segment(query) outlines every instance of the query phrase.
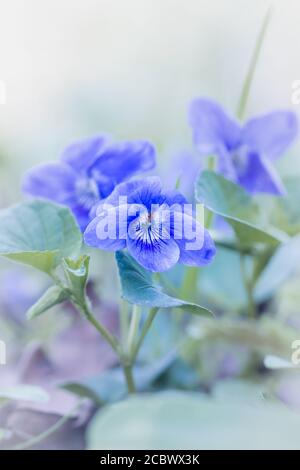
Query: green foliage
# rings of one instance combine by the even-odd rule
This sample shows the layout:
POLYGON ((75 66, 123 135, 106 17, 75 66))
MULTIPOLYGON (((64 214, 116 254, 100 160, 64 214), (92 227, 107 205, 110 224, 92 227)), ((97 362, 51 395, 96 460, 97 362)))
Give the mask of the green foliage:
POLYGON ((298 431, 299 423, 298 416, 281 406, 273 404, 245 403, 236 403, 235 396, 227 397, 226 401, 215 400, 208 396, 200 393, 178 392, 167 392, 154 395, 137 396, 113 405, 97 413, 89 427, 87 437, 89 449, 99 450, 104 449, 241 449, 299 449, 300 439, 298 431))
POLYGON ((117 252, 116 258, 118 265, 122 291, 122 297, 131 303, 148 307, 165 308, 180 308, 197 315, 211 316, 212 314, 209 310, 196 304, 188 302, 172 297, 161 291, 161 288, 153 282, 151 273, 138 264, 128 253, 122 252, 117 252))
POLYGON ((61 263, 62 258, 78 255, 82 242, 82 236, 78 226, 74 218, 68 208, 47 201, 37 200, 31 200, 1 211, 0 216, 0 224, 1 228, 0 239, 0 255, 4 256, 21 263, 27 264, 47 273, 49 273, 61 263))
POLYGON ((242 309, 247 303, 247 298, 241 272, 241 266, 239 253, 230 249, 218 248, 217 255, 213 263, 205 268, 201 273, 199 285, 200 291, 203 295, 211 303, 222 309, 227 309, 230 311, 237 311, 242 309))
POLYGON ((196 184, 196 199, 207 207, 212 212, 225 218, 235 231, 238 241, 240 247, 253 247, 254 243, 277 245, 281 242, 286 240, 287 236, 279 230, 271 226, 266 220, 266 214, 262 212, 257 202, 243 189, 234 183, 215 173, 210 171, 203 171, 200 175, 196 184))
POLYGON ((78 305, 84 305, 86 301, 86 284, 88 279, 89 267, 89 262, 90 258, 86 255, 82 255, 77 259, 66 258, 62 259, 62 262, 67 284, 66 284, 58 278, 54 278, 57 282, 57 284, 50 287, 36 303, 28 310, 27 315, 28 319, 32 319, 40 315, 48 310, 52 307, 65 301, 65 300, 70 299, 78 305))

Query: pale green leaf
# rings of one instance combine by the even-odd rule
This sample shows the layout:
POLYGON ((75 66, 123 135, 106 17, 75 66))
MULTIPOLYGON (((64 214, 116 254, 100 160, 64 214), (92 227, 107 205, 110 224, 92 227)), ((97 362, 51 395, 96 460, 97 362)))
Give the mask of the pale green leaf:
POLYGON ((212 314, 209 310, 196 304, 185 301, 168 295, 162 291, 160 287, 153 282, 151 272, 147 271, 132 258, 129 254, 122 251, 116 252, 116 258, 119 270, 122 292, 122 297, 131 303, 148 307, 165 308, 180 308, 191 312, 198 315, 211 316, 212 314))
POLYGON ((43 200, 31 200, 11 207, 0 212, 0 224, 1 228, 0 237, 0 255, 31 266, 48 273, 58 265, 63 257, 77 256, 79 252, 82 242, 82 236, 78 226, 73 216, 68 208, 43 200))
POLYGON ((271 244, 276 246, 280 242, 287 240, 287 235, 267 223, 265 214, 261 212, 259 206, 244 189, 214 172, 208 171, 203 171, 200 175, 196 184, 196 196, 197 200, 205 205, 208 209, 214 213, 224 217, 233 228, 242 247, 247 246, 251 246, 255 243, 271 244))
POLYGON ((179 450, 232 449, 299 449, 300 445, 299 426, 299 415, 278 404, 253 403, 253 399, 246 403, 238 403, 232 398, 228 397, 226 401, 215 400, 209 396, 200 393, 182 392, 167 392, 163 393, 136 396, 100 410, 93 418, 87 434, 88 448, 94 450, 111 449, 128 449, 133 450, 144 449, 175 449, 179 450))

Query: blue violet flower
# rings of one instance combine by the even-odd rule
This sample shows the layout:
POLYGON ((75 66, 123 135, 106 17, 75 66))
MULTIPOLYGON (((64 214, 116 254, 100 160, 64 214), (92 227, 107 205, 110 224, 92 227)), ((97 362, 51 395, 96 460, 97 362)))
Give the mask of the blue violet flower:
POLYGON ((98 205, 95 219, 89 224, 84 234, 85 244, 104 250, 115 251, 127 248, 132 257, 146 269, 155 272, 165 271, 173 267, 177 262, 192 266, 198 266, 205 265, 211 262, 215 254, 215 245, 208 232, 197 219, 190 205, 178 191, 163 191, 160 179, 156 177, 147 177, 140 180, 134 180, 118 185, 107 199, 98 205))
POLYGON ((293 112, 279 110, 255 117, 249 120, 242 126, 234 119, 225 113, 221 106, 215 102, 204 98, 198 98, 191 103, 189 114, 189 121, 192 128, 194 142, 201 156, 210 155, 218 157, 216 170, 227 178, 240 185, 251 193, 263 192, 278 195, 284 194, 284 187, 273 165, 274 161, 283 154, 283 153, 296 137, 298 128, 296 116, 293 112))
POLYGON ((119 183, 127 180, 138 173, 152 170, 155 166, 155 151, 153 146, 145 141, 140 141, 113 143, 109 142, 105 137, 99 136, 75 143, 66 148, 61 157, 60 162, 53 162, 38 165, 29 171, 25 177, 23 184, 24 193, 34 196, 49 199, 69 207, 75 216, 82 230, 84 230, 91 219, 91 212, 96 204, 102 199, 107 197, 119 183))

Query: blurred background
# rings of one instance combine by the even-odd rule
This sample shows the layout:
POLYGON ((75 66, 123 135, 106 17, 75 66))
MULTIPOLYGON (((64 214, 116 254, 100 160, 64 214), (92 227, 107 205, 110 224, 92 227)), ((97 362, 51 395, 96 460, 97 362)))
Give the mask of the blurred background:
MULTIPOLYGON (((235 112, 243 81, 258 32, 270 1, 252 0, 250 9, 248 0, 125 0, 77 0, 25 1, 11 0, 1 2, 0 29, 0 78, 6 85, 6 103, 0 106, 0 125, 1 175, 0 201, 3 206, 20 196, 20 178, 24 170, 39 162, 57 158, 64 147, 74 140, 105 131, 118 138, 147 138, 155 143, 164 159, 168 158, 176 148, 190 148, 190 133, 186 120, 188 102, 194 97, 201 95, 210 96, 220 101, 231 111, 235 112), (10 169, 10 177, 5 176, 10 169)), ((300 57, 296 49, 300 39, 299 21, 300 6, 297 0, 273 1, 274 12, 259 62, 247 109, 247 115, 264 112, 277 107, 292 107, 299 113, 300 107, 291 104, 292 82, 300 77, 300 57)), ((299 142, 279 164, 282 172, 300 171, 299 142)))
MULTIPOLYGON (((167 179, 168 171, 179 151, 192 149, 191 134, 187 122, 188 103, 196 96, 208 96, 220 102, 231 112, 235 113, 253 49, 270 0, 169 0, 14 0, 2 0, 0 13, 0 82, 6 86, 6 101, 0 105, 0 208, 5 207, 21 199, 21 183, 23 172, 38 163, 58 159, 64 147, 73 141, 103 132, 111 134, 115 139, 148 139, 157 146, 160 174, 167 179)), ((84 327, 71 307, 66 305, 63 316, 60 308, 31 324, 25 321, 25 311, 50 284, 45 276, 1 260, 0 269, 0 337, 8 344, 9 366, 1 369, 0 384, 20 382, 42 385, 51 395, 51 403, 31 409, 29 417, 13 410, 11 429, 29 426, 24 432, 35 435, 47 428, 74 405, 74 395, 57 390, 58 383, 100 373, 116 364, 116 358, 88 327, 84 327)), ((292 104, 292 83, 300 78, 300 56, 297 49, 300 39, 300 4, 298 0, 279 0, 272 2, 274 10, 255 74, 246 111, 246 117, 279 108, 291 108, 300 116, 300 105, 292 104)), ((242 343, 232 349, 233 340, 230 334, 226 344, 216 345, 210 340, 218 334, 207 326, 208 341, 200 352, 197 343, 197 367, 202 354, 200 376, 204 390, 216 379, 244 375, 256 378, 257 371, 261 372, 261 356, 254 360, 242 343)), ((218 307, 232 315, 244 308, 245 294, 240 279, 238 259, 220 249, 218 264, 213 265, 200 280, 218 307), (229 264, 237 279, 228 278, 226 268, 229 264)), ((101 297, 92 281, 89 287, 89 293, 96 310, 112 331, 117 329, 117 311, 112 272, 105 276, 94 260, 93 270, 100 272, 101 297)), ((293 315, 297 338, 299 334, 299 274, 277 294, 276 307, 268 305, 264 312, 285 320, 293 315)), ((81 448, 85 446, 82 427, 72 426, 70 433, 64 429, 44 446, 55 448, 81 448)), ((276 164, 283 177, 300 175, 300 138, 276 164)), ((165 380, 170 388, 195 388, 194 377, 177 363, 165 380)), ((167 317, 163 315, 149 342, 159 358, 170 346, 163 333, 163 345, 157 343, 167 317)), ((284 383, 281 393, 285 400, 300 408, 300 377, 296 386, 284 383)), ((266 321, 257 327, 264 346, 265 337, 277 341, 277 329, 266 321)), ((0 414, 0 429, 8 418, 0 414)), ((194 172, 202 163, 196 160, 194 172)), ((106 264, 105 255, 98 262, 106 264)), ((80 422, 87 423, 87 413, 80 422)), ((237 388, 237 396, 245 394, 237 388)))

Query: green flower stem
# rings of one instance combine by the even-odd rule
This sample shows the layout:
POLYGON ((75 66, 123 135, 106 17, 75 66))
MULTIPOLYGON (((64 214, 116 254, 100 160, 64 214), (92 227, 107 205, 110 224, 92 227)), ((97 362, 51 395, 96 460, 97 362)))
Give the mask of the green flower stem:
MULTIPOLYGON (((270 6, 264 18, 261 29, 258 36, 252 56, 250 62, 247 74, 243 86, 242 91, 237 110, 237 115, 238 119, 242 120, 244 116, 245 111, 249 96, 250 91, 258 61, 265 37, 267 32, 271 17, 272 13, 272 6, 270 6)), ((255 301, 253 295, 253 276, 249 279, 246 268, 245 263, 245 254, 240 252, 241 269, 243 278, 248 300, 248 313, 251 318, 255 318, 256 314, 256 306, 255 301)))
POLYGON ((125 365, 123 368, 124 373, 127 385, 127 387, 129 394, 133 394, 136 393, 136 389, 133 376, 132 370, 132 366, 125 365))
POLYGON ((130 325, 128 330, 128 306, 122 301, 120 308, 120 316, 122 343, 120 343, 116 337, 109 332, 101 322, 97 320, 91 311, 88 298, 78 299, 75 294, 66 287, 59 277, 53 273, 52 277, 56 283, 63 289, 68 289, 70 300, 73 304, 96 329, 109 344, 119 357, 126 381, 129 394, 135 393, 136 391, 132 369, 137 355, 147 333, 151 326, 157 312, 158 308, 151 309, 142 329, 140 337, 137 340, 141 316, 141 306, 134 305, 132 313, 130 325))
POLYGON ((206 227, 208 231, 209 229, 212 225, 214 218, 214 213, 206 209, 205 212, 205 227, 206 227))
POLYGON ((254 76, 255 71, 264 40, 268 29, 272 12, 272 5, 268 10, 266 14, 258 37, 255 46, 252 57, 250 62, 248 71, 246 76, 242 90, 241 96, 239 102, 237 112, 237 116, 239 119, 243 118, 250 91, 254 76))
POLYGON ((128 345, 128 349, 129 357, 131 357, 131 354, 134 347, 134 344, 138 334, 139 327, 141 316, 141 307, 137 305, 134 305, 133 308, 131 320, 129 329, 127 345, 128 345))
POLYGON ((131 319, 128 337, 127 346, 127 352, 123 358, 123 368, 128 390, 130 394, 136 393, 136 389, 132 369, 139 351, 148 332, 153 322, 157 312, 158 312, 158 308, 152 308, 149 312, 144 324, 143 325, 140 336, 138 338, 138 333, 141 317, 141 307, 137 305, 134 305, 131 319))
MULTIPOLYGON (((132 366, 134 362, 134 358, 132 359, 129 353, 124 352, 123 349, 116 338, 112 335, 109 332, 93 315, 90 310, 86 302, 84 305, 80 305, 78 306, 81 311, 87 319, 100 333, 111 346, 118 356, 123 369, 124 374, 126 381, 128 392, 130 394, 136 393, 136 389, 133 377, 132 370, 132 366)), ((136 324, 138 324, 138 311, 133 312, 134 320, 130 325, 134 325, 130 327, 129 336, 128 340, 133 341, 135 336, 136 324)))
POLYGON ((181 292, 181 296, 180 297, 185 300, 192 301, 196 300, 197 281, 198 279, 198 267, 191 266, 193 267, 188 267, 186 268, 186 272, 182 286, 181 292))
POLYGON ((134 362, 143 343, 144 339, 148 332, 152 324, 159 309, 160 308, 153 307, 155 308, 151 308, 146 319, 144 324, 142 328, 140 336, 133 348, 132 350, 131 357, 132 362, 134 362))
POLYGON ((129 330, 129 308, 128 304, 125 300, 121 299, 119 307, 119 312, 120 330, 121 334, 122 344, 125 344, 127 341, 129 330))
POLYGON ((118 340, 112 335, 110 333, 94 316, 91 311, 89 305, 89 301, 87 297, 81 301, 77 298, 75 294, 67 287, 55 272, 51 272, 51 276, 55 283, 63 290, 69 293, 70 299, 75 308, 77 308, 90 323, 95 327, 111 346, 115 352, 119 355, 120 350, 118 340))
POLYGON ((252 276, 249 278, 246 267, 246 256, 241 253, 240 252, 240 257, 241 271, 245 288, 247 296, 248 304, 248 315, 251 319, 256 317, 256 305, 253 294, 253 281, 252 276))
POLYGON ((118 355, 120 358, 120 349, 118 341, 105 327, 105 326, 100 323, 94 316, 90 310, 87 300, 85 303, 81 304, 75 304, 78 308, 83 314, 88 321, 92 324, 111 346, 113 349, 118 355))
POLYGON ((134 361, 126 354, 120 346, 117 339, 112 335, 109 332, 93 315, 90 310, 87 304, 78 306, 82 312, 90 323, 95 327, 111 346, 118 356, 123 369, 124 374, 126 381, 128 392, 130 394, 135 393, 136 390, 132 373, 132 365, 134 361))
MULTIPOLYGON (((61 279, 54 273, 52 273, 52 277, 56 284, 64 290, 68 289, 70 300, 73 304, 96 329, 107 342, 108 342, 119 358, 121 366, 122 366, 129 394, 135 393, 136 389, 132 372, 132 368, 137 354, 135 344, 136 339, 138 332, 141 315, 141 307, 134 305, 130 325, 128 329, 128 305, 125 301, 121 301, 120 306, 120 321, 122 342, 121 342, 107 330, 103 324, 97 320, 91 311, 88 298, 78 299, 75 294, 66 287, 61 279)), ((136 343, 139 344, 137 352, 148 330, 144 331, 142 340, 136 343)))

